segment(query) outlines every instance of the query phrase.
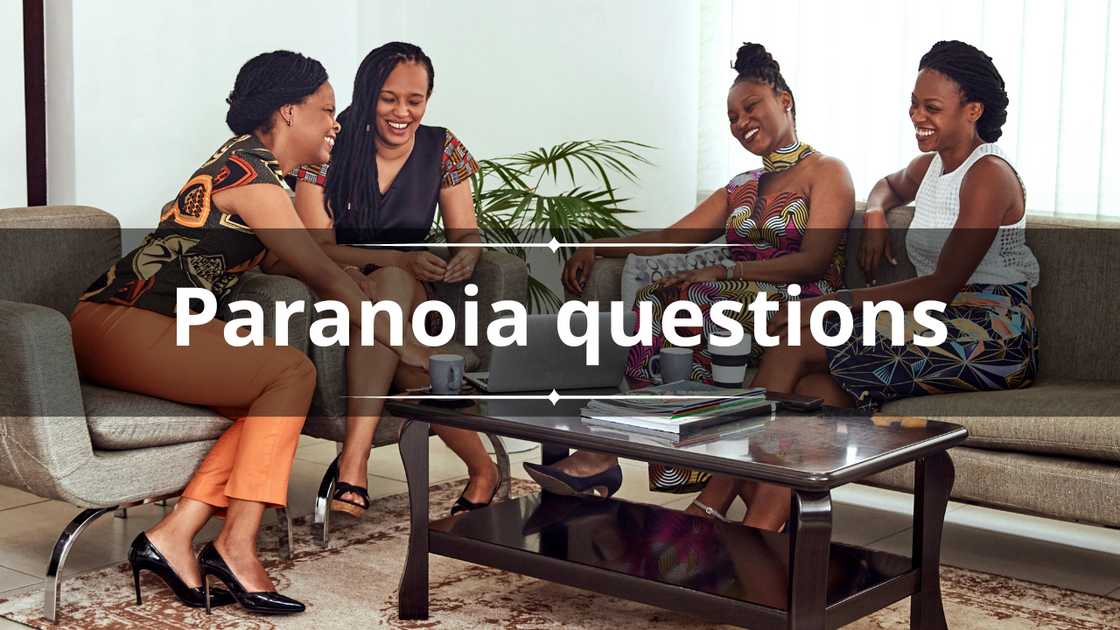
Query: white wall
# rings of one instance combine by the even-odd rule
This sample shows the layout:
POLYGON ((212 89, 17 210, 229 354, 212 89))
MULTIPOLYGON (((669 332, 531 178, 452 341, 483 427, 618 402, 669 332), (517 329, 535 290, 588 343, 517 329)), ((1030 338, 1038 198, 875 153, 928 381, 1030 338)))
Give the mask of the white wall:
POLYGON ((604 138, 636 140, 659 147, 648 155, 656 165, 640 169, 641 186, 628 186, 622 191, 643 214, 631 222, 646 227, 676 218, 695 205, 699 12, 694 3, 669 0, 577 0, 552 4, 494 0, 455 4, 430 0, 407 2, 347 0, 309 4, 300 0, 271 1, 266 12, 259 4, 202 0, 180 3, 121 0, 110 3, 51 0, 55 37, 72 39, 72 56, 63 41, 49 43, 51 203, 77 202, 102 207, 118 215, 126 227, 153 227, 159 207, 174 195, 190 173, 229 135, 224 125, 225 99, 240 64, 256 53, 283 47, 319 58, 330 72, 340 106, 349 103, 356 66, 369 50, 394 38, 419 44, 434 58, 437 87, 425 122, 452 127, 478 158, 491 157, 575 139, 604 138))
POLYGON ((23 84, 22 25, 22 2, 18 0, 0 0, 0 85, 5 86, 5 97, 0 99, 0 208, 24 206, 27 200, 23 84))
POLYGON ((340 103, 347 101, 358 59, 356 29, 357 5, 350 1, 308 3, 298 0, 277 0, 267 4, 196 0, 189 3, 118 0, 111 2, 76 2, 51 0, 48 33, 66 39, 66 20, 71 20, 72 55, 67 54, 65 41, 51 41, 48 68, 50 107, 49 154, 50 202, 91 204, 116 214, 124 227, 150 228, 155 225, 160 207, 173 197, 189 176, 230 134, 224 123, 227 96, 240 66, 257 53, 278 49, 292 49, 322 60, 339 92, 340 103))
POLYGON ((467 3, 418 0, 407 3, 405 25, 407 37, 431 55, 436 71, 436 87, 426 120, 452 128, 477 157, 490 157, 552 145, 567 140, 601 138, 633 140, 658 147, 647 155, 656 164, 639 169, 640 185, 626 185, 621 194, 632 199, 627 205, 643 213, 628 220, 641 227, 660 227, 691 209, 695 204, 696 172, 699 11, 696 3, 671 0, 572 0, 556 3, 485 0, 467 3))

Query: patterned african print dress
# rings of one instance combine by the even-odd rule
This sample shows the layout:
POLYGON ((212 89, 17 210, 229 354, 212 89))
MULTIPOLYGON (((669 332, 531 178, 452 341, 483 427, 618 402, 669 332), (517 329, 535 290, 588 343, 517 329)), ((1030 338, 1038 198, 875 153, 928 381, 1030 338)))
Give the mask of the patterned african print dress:
MULTIPOLYGON (((796 193, 784 192, 759 198, 759 187, 764 171, 759 169, 738 175, 727 185, 728 207, 732 209, 726 222, 727 240, 732 259, 736 261, 757 261, 775 258, 799 251, 807 229, 809 214, 808 199, 796 193)), ((705 339, 715 328, 708 315, 711 306, 720 301, 728 300, 742 302, 745 307, 737 314, 731 314, 750 335, 753 325, 751 312, 745 308, 760 291, 783 303, 789 300, 788 283, 774 283, 741 279, 695 282, 686 286, 663 287, 653 283, 639 291, 634 308, 637 313, 640 301, 651 301, 653 305, 653 344, 648 346, 640 344, 631 347, 626 368, 626 378, 631 387, 640 388, 655 382, 651 364, 662 348, 670 345, 663 335, 660 323, 665 306, 677 300, 689 300, 699 305, 704 318, 702 330, 705 339)), ((802 285, 801 298, 810 298, 834 291, 841 286, 844 245, 841 241, 824 278, 802 285)), ((694 348, 691 379, 711 384, 711 357, 705 345, 694 348)), ((756 363, 763 349, 754 343, 751 362, 756 363)), ((681 330, 682 336, 700 333, 701 329, 681 330)))
MULTIPOLYGON (((760 197, 758 193, 764 170, 760 169, 738 175, 727 185, 728 205, 732 209, 726 222, 727 240, 732 259, 738 261, 766 260, 798 252, 807 230, 809 215, 808 199, 796 193, 786 192, 760 197)), ((704 317, 703 334, 704 338, 715 329, 708 315, 712 305, 723 300, 739 301, 745 306, 738 314, 728 314, 739 322, 750 335, 753 325, 752 313, 745 307, 761 292, 783 304, 789 300, 788 283, 774 283, 741 279, 692 283, 686 286, 662 287, 654 283, 639 291, 634 308, 638 313, 638 303, 646 299, 653 302, 653 343, 649 346, 639 344, 631 347, 626 368, 626 378, 631 387, 638 388, 652 384, 655 380, 651 364, 662 348, 670 345, 663 335, 660 323, 664 307, 676 300, 688 300, 698 304, 704 317)), ((649 464, 650 489, 659 491, 684 493, 699 490, 709 478, 708 474, 686 468, 659 464, 649 464)), ((844 261, 844 240, 838 246, 825 277, 815 282, 802 284, 800 299, 830 293, 841 286, 844 261)), ((694 348, 690 380, 712 383, 711 357, 705 344, 694 348)), ((764 349, 753 343, 751 361, 756 364, 764 349)), ((682 335, 694 335, 702 331, 677 328, 682 335)))
MULTIPOLYGON (((864 346, 860 334, 864 320, 858 311, 853 311, 856 335, 846 344, 826 349, 831 377, 864 408, 873 408, 889 400, 922 395, 1028 387, 1037 374, 1038 333, 1031 303, 1031 288, 1038 284, 1040 266, 1025 241, 1025 216, 1013 225, 1000 226, 994 241, 974 272, 942 314, 930 313, 947 327, 947 340, 935 347, 923 347, 912 342, 914 331, 924 332, 908 315, 905 326, 905 345, 890 345, 890 322, 884 314, 876 321, 874 346, 864 346)), ((915 198, 915 214, 907 233, 907 253, 919 276, 931 274, 960 212, 960 187, 969 168, 985 156, 1010 162, 996 144, 982 144, 954 171, 944 174, 940 157, 934 156, 915 198)), ((835 316, 826 321, 826 332, 834 335, 839 327, 839 318, 835 316)))

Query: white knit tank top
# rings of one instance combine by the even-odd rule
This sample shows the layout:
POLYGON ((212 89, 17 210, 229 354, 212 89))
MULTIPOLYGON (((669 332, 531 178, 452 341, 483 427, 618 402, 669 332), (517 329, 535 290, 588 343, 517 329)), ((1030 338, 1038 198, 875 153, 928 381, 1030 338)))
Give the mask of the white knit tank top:
MULTIPOLYGON (((919 276, 932 274, 950 232, 957 220, 960 210, 960 188, 967 171, 980 159, 989 155, 996 156, 1015 168, 998 146, 992 142, 979 145, 960 166, 951 173, 944 173, 940 155, 934 156, 916 195, 914 217, 906 236, 907 253, 919 276)), ((1012 225, 1001 226, 991 246, 969 279, 967 284, 1007 284, 1026 283, 1031 287, 1037 286, 1039 278, 1039 264, 1025 241, 1025 212, 1024 217, 1012 225)))

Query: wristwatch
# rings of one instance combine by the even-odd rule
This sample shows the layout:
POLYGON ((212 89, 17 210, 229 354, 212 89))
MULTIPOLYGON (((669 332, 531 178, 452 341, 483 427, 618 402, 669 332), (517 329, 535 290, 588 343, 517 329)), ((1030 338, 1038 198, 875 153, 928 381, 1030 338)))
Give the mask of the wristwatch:
POLYGON ((725 276, 725 280, 729 280, 733 279, 737 264, 735 261, 728 259, 723 259, 720 263, 726 270, 725 276))

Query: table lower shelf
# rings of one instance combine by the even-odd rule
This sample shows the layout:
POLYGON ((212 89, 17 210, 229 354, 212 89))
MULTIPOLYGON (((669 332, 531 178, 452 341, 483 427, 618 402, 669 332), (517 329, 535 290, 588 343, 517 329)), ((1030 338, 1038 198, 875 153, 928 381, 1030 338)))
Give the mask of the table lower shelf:
MULTIPOLYGON (((538 493, 430 523, 429 552, 680 611, 716 621, 756 627, 784 627, 789 591, 789 535, 758 530, 735 524, 726 524, 660 507, 617 500, 582 499, 538 493)), ((828 627, 838 627, 916 592, 917 576, 910 558, 834 543, 830 548, 827 607, 828 627)))

